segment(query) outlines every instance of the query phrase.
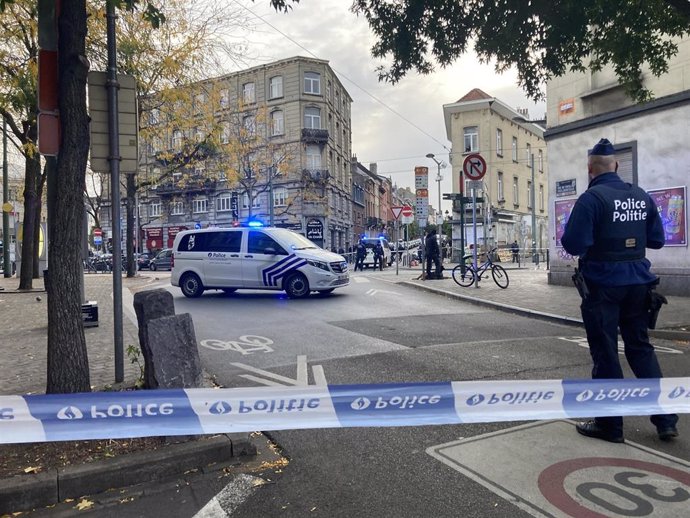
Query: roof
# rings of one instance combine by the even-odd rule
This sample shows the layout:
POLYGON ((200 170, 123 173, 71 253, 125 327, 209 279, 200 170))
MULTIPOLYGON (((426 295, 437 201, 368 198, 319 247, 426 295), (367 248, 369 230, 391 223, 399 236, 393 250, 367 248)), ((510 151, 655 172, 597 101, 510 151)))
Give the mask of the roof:
POLYGON ((462 97, 455 102, 458 103, 469 101, 474 101, 486 99, 493 99, 493 97, 489 95, 480 89, 474 88, 462 97))

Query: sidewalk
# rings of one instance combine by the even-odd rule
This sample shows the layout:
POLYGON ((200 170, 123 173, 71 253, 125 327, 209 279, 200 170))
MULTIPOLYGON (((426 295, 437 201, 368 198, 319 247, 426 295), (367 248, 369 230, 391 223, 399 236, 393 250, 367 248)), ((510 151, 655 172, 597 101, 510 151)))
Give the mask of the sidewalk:
MULTIPOLYGON (((499 288, 494 282, 490 274, 484 274, 477 289, 474 285, 470 287, 461 287, 452 280, 452 269, 456 264, 445 264, 444 280, 417 280, 422 268, 399 268, 399 275, 395 276, 395 265, 377 274, 384 274, 387 280, 397 276, 396 282, 406 285, 474 303, 485 305, 520 314, 569 324, 582 325, 580 310, 580 298, 574 286, 560 286, 548 284, 548 270, 531 267, 514 268, 509 264, 502 265, 507 271, 510 281, 506 289, 499 288)), ((668 296, 669 303, 662 307, 655 330, 650 330, 650 336, 660 338, 684 340, 690 340, 690 299, 686 297, 668 296)))

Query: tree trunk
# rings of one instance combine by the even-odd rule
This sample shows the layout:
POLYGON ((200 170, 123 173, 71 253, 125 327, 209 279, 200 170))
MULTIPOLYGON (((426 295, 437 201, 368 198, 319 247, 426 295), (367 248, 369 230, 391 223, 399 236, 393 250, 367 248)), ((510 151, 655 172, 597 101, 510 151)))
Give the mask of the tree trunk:
MULTIPOLYGON (((24 207, 24 218, 22 234, 20 282, 19 287, 20 290, 27 290, 32 289, 32 282, 34 270, 34 230, 37 223, 36 216, 36 207, 40 205, 38 198, 38 184, 37 180, 40 176, 40 157, 37 153, 32 156, 27 156, 25 166, 24 207)), ((34 135, 30 140, 36 143, 36 126, 34 125, 30 130, 34 135)))
POLYGON ((135 205, 136 189, 135 174, 126 174, 126 219, 127 223, 126 242, 127 274, 128 278, 136 276, 136 261, 134 255, 134 242, 138 240, 138 232, 135 234, 135 205))
MULTIPOLYGON (((41 221, 43 202, 43 195, 46 179, 46 171, 44 167, 44 173, 39 175, 37 179, 37 199, 34 230, 34 253, 33 276, 34 280, 40 278, 40 266, 41 244, 40 242, 42 233, 41 226, 41 221)), ((43 247, 47 247, 47 242, 45 239, 45 235, 43 235, 44 239, 43 247)))
POLYGON ((86 107, 86 87, 88 64, 85 54, 86 22, 87 18, 85 0, 62 0, 58 26, 58 94, 62 140, 57 168, 56 197, 54 222, 49 223, 52 231, 49 246, 50 264, 48 286, 48 354, 47 393, 90 392, 89 366, 81 313, 80 277, 81 273, 81 241, 84 212, 83 207, 83 194, 89 144, 88 117, 86 107))

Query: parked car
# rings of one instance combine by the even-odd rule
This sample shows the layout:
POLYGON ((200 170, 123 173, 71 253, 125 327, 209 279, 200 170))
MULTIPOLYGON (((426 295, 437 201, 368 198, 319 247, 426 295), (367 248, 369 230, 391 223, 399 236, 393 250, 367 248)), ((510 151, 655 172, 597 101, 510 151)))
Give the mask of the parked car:
POLYGON ((160 251, 149 263, 149 268, 151 271, 164 270, 172 270, 172 256, 173 248, 167 248, 160 251))
POLYGON ((137 255, 136 263, 137 261, 137 267, 139 270, 144 269, 149 269, 150 263, 152 259, 152 254, 146 253, 141 253, 137 255))

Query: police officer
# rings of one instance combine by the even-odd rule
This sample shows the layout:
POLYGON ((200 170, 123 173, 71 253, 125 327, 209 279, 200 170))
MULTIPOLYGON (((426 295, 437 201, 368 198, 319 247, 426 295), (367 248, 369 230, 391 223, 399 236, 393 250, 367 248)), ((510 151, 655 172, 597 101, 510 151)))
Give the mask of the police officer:
POLYGON ((355 272, 359 268, 360 271, 363 271, 364 260, 367 254, 367 250, 363 240, 360 240, 356 247, 356 260, 354 270, 355 272))
POLYGON ((442 268, 440 257, 440 250, 437 238, 437 232, 436 227, 430 227, 425 240, 426 264, 426 279, 443 279, 442 268), (435 267, 435 274, 432 278, 431 267, 432 269, 432 262, 435 267))
MULTIPOLYGON (((580 257, 580 267, 587 289, 581 305, 581 312, 593 361, 592 378, 597 379, 623 379, 623 374, 618 355, 617 338, 619 326, 625 346, 625 355, 632 370, 637 378, 662 378, 662 373, 653 347, 649 342, 647 304, 650 289, 658 280, 650 271, 650 263, 645 257, 645 248, 661 249, 666 241, 661 220, 654 202, 643 189, 623 182, 617 174, 618 163, 615 158, 613 145, 606 139, 601 139, 588 154, 589 188, 578 199, 573 209, 562 238, 563 247, 569 254, 580 257)), ((622 417, 600 417, 575 425, 580 434, 616 443, 624 442, 622 417)), ((676 414, 651 416, 651 421, 656 427, 659 438, 666 441, 678 436, 676 414)))

